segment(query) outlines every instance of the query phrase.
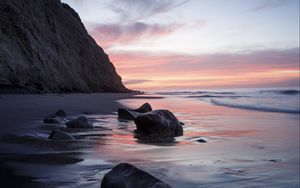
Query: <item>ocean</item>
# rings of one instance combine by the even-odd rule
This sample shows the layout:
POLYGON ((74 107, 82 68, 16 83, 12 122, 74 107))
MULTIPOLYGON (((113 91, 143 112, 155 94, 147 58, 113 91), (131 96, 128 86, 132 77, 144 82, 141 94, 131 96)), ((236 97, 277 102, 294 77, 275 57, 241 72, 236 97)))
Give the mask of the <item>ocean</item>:
POLYGON ((253 89, 170 91, 148 92, 142 95, 130 95, 122 94, 118 97, 110 99, 114 94, 103 94, 99 93, 89 94, 35 95, 16 95, 2 96, 0 102, 3 114, 1 118, 12 125, 13 119, 23 118, 19 131, 0 137, 1 143, 0 165, 14 169, 14 174, 6 174, 7 178, 19 179, 28 184, 38 184, 42 187, 52 186, 56 187, 99 188, 104 175, 119 163, 130 163, 146 171, 175 188, 224 187, 290 187, 299 188, 299 88, 273 88, 271 89, 253 89), (148 142, 135 138, 134 133, 136 126, 134 122, 118 118, 117 108, 137 108, 146 102, 150 103, 153 109, 169 109, 183 124, 184 134, 168 143, 148 142), (44 115, 63 107, 68 114, 68 119, 72 119, 82 115, 86 116, 94 125, 94 129, 68 129, 64 125, 46 124, 42 122, 44 115), (52 141, 47 138, 53 129, 59 129, 70 134, 77 139, 73 141, 52 141), (203 139, 207 142, 198 142, 203 139), (28 182, 23 181, 25 176, 28 182))
POLYGON ((209 90, 187 91, 172 91, 156 92, 156 94, 165 95, 174 95, 187 98, 195 98, 200 100, 214 105, 218 105, 228 107, 245 109, 252 110, 271 112, 294 113, 298 114, 300 111, 300 93, 299 88, 273 88, 263 89, 259 88, 245 89, 209 90))

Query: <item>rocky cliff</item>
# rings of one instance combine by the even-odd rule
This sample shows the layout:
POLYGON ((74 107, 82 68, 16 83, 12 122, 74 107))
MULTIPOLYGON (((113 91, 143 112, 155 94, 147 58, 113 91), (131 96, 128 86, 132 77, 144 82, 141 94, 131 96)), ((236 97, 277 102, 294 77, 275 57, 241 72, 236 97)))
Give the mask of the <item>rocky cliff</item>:
POLYGON ((57 0, 0 0, 0 93, 7 92, 21 93, 28 92, 33 93, 42 92, 124 92, 128 91, 123 85, 121 81, 121 77, 117 74, 113 65, 101 47, 97 45, 93 38, 89 36, 77 13, 69 6, 57 0))

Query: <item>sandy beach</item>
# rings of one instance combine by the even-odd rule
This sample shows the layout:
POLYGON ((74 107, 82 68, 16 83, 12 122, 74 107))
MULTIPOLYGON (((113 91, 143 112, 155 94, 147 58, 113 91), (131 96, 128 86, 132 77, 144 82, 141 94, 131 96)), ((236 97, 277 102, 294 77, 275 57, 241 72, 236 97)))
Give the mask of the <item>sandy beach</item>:
POLYGON ((1 125, 8 128, 1 131, 1 175, 1 184, 12 187, 99 187, 103 177, 112 167, 121 162, 128 162, 135 165, 177 188, 216 187, 299 187, 299 114, 262 112, 215 106, 193 98, 182 98, 174 96, 147 95, 133 96, 126 94, 96 94, 34 95, 1 95, 0 102, 1 125), (134 122, 117 119, 116 108, 123 106, 134 108, 139 106, 145 102, 149 102, 154 109, 168 109, 175 113, 179 120, 184 122, 184 135, 175 139, 173 143, 158 144, 144 143, 134 138, 133 133, 135 127, 134 122), (52 113, 59 108, 63 108, 70 118, 84 114, 94 123, 95 128, 91 130, 75 129, 71 130, 62 126, 41 123, 44 116, 52 113), (76 141, 61 141, 54 142, 47 139, 50 131, 57 127, 77 137, 76 141), (198 139, 205 139, 207 143, 199 143, 198 139))

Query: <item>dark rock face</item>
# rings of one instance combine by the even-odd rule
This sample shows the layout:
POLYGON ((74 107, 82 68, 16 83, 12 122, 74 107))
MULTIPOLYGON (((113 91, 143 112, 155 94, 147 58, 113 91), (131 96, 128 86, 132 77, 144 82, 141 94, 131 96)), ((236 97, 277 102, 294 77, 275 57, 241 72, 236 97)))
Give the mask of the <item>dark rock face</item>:
POLYGON ((61 125, 65 123, 67 121, 63 118, 67 116, 65 112, 61 109, 58 110, 58 111, 53 114, 48 116, 44 118, 43 122, 46 123, 60 124, 61 125))
POLYGON ((116 166, 109 172, 105 175, 103 179, 101 184, 101 188, 172 188, 171 186, 165 183, 144 171, 139 169, 132 165, 127 163, 121 163, 116 166))
POLYGON ((171 139, 177 136, 179 136, 183 135, 183 129, 181 124, 174 115, 173 113, 167 110, 155 110, 150 112, 149 112, 142 114, 141 114, 136 118, 134 120, 137 129, 135 130, 139 137, 136 138, 143 138, 143 136, 152 136, 147 138, 162 138, 171 139))
POLYGON ((75 138, 71 135, 62 131, 58 130, 53 130, 50 134, 48 138, 48 139, 55 140, 75 140, 75 138))
POLYGON ((58 0, 36 0, 32 1, 24 0, 0 0, 0 7, 0 93, 32 93, 55 92, 127 92, 121 81, 121 77, 117 74, 113 65, 101 47, 98 46, 93 38, 89 36, 77 13, 72 8, 58 0))
POLYGON ((144 113, 151 111, 152 111, 152 108, 150 104, 148 103, 143 104, 141 107, 140 107, 136 109, 118 109, 118 114, 119 118, 124 119, 130 120, 134 120, 139 114, 144 113))
POLYGON ((70 121, 66 123, 66 126, 69 128, 93 128, 93 125, 85 116, 81 116, 77 118, 70 121))

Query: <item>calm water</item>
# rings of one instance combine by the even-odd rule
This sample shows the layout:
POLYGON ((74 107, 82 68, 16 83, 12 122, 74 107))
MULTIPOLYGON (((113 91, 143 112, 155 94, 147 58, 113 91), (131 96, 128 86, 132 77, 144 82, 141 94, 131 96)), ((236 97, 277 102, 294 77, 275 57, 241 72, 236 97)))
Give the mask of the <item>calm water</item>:
POLYGON ((179 120, 184 122, 184 135, 175 139, 174 143, 160 144, 141 143, 132 136, 135 128, 134 122, 117 119, 117 113, 107 114, 91 114, 87 115, 94 123, 96 128, 89 130, 79 130, 71 131, 64 128, 79 139, 77 141, 58 143, 54 145, 46 139, 53 126, 46 126, 36 121, 36 130, 30 130, 17 138, 10 138, 14 145, 18 145, 20 151, 25 151, 35 155, 35 160, 30 160, 24 156, 9 163, 17 169, 18 175, 24 175, 34 177, 34 181, 59 187, 100 187, 100 182, 103 176, 116 164, 122 162, 130 162, 177 188, 218 187, 299 187, 299 113, 299 106, 294 105, 295 96, 299 96, 299 92, 291 91, 283 93, 276 91, 225 91, 196 91, 190 92, 155 93, 118 101, 129 108, 135 108, 148 101, 156 109, 168 109, 175 113, 179 120), (196 141, 204 138, 208 143, 200 143, 196 141), (278 98, 287 100, 278 102, 278 98), (289 103, 284 106, 278 104, 289 103), (272 100, 278 103, 269 102, 272 100))

